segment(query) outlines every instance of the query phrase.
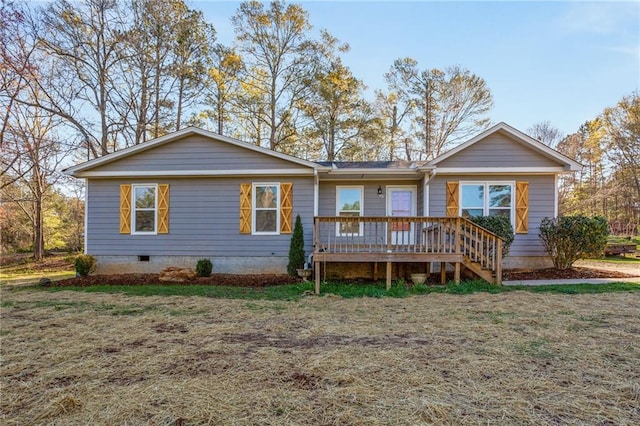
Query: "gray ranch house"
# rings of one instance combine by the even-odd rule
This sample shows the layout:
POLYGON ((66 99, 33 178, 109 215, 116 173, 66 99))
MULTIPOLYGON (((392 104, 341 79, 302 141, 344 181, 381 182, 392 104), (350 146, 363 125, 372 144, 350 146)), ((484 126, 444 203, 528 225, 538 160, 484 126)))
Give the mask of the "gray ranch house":
POLYGON ((66 174, 86 180, 85 227, 85 253, 96 256, 99 274, 157 272, 167 266, 194 267, 198 259, 210 258, 217 273, 285 273, 291 235, 296 214, 302 219, 307 254, 311 254, 317 285, 324 278, 365 276, 388 279, 417 271, 428 272, 439 270, 443 279, 448 266, 459 281, 461 271, 473 273, 492 282, 500 282, 502 268, 551 266, 537 235, 541 219, 558 215, 558 176, 582 169, 580 164, 506 124, 501 122, 430 162, 311 162, 196 128, 189 128, 65 169, 66 174), (503 215, 511 220, 516 236, 507 256, 501 261, 501 239, 466 219, 474 215, 503 215))

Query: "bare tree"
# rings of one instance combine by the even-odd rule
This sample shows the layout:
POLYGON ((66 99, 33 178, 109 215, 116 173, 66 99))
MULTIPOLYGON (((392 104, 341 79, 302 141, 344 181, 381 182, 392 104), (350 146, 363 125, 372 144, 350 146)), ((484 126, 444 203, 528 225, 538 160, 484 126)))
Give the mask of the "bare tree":
POLYGON ((563 134, 559 129, 555 127, 548 121, 544 121, 540 122, 537 122, 527 129, 526 133, 535 139, 536 139, 548 146, 555 149, 560 141, 564 138, 563 134))
POLYGON ((262 128, 258 134, 260 138, 262 129, 267 132, 268 146, 272 149, 282 149, 297 132, 295 124, 298 112, 295 107, 307 91, 308 76, 313 74, 313 59, 317 46, 308 39, 308 33, 311 28, 307 12, 298 5, 286 5, 281 1, 273 1, 266 10, 263 3, 253 0, 243 2, 232 19, 238 43, 238 48, 247 66, 243 84, 249 86, 251 100, 264 100, 267 104, 255 111, 255 104, 242 104, 254 114, 260 112, 255 118, 261 122, 253 128, 262 128))
MULTIPOLYGON (((60 164, 71 151, 74 146, 62 144, 56 132, 61 120, 47 111, 34 107, 30 107, 23 103, 19 103, 11 111, 8 127, 8 134, 7 143, 3 150, 3 157, 7 153, 20 153, 16 160, 10 166, 7 173, 11 176, 19 176, 18 182, 28 191, 24 193, 18 192, 19 197, 15 198, 15 191, 12 199, 31 221, 33 233, 33 253, 35 260, 41 260, 44 254, 43 205, 51 190, 62 176, 59 170, 60 164)), ((38 92, 34 92, 31 96, 38 96, 38 92)))
MULTIPOLYGON (((385 77, 390 90, 395 93, 404 105, 411 110, 411 125, 406 131, 411 132, 420 143, 420 156, 424 159, 431 159, 436 157, 449 147, 466 139, 489 126, 488 113, 493 104, 492 95, 484 79, 459 66, 448 67, 443 71, 436 69, 419 70, 417 61, 411 58, 397 59, 385 77)), ((409 159, 409 150, 407 150, 407 159, 409 159)))

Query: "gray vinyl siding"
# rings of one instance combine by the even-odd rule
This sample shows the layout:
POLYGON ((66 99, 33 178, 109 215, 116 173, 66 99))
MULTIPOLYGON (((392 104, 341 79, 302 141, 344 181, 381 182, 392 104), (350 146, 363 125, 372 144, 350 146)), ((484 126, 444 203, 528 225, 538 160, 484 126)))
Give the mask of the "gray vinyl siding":
POLYGON ((252 182, 293 182, 293 220, 300 213, 304 228, 306 252, 310 253, 312 245, 313 221, 313 177, 279 178, 258 178, 242 178, 136 179, 89 179, 88 184, 88 204, 87 253, 95 255, 152 255, 213 257, 218 256, 238 256, 251 257, 288 256, 291 234, 271 235, 248 235, 239 233, 239 204, 240 184, 252 182), (169 234, 149 235, 131 235, 119 233, 119 184, 165 183, 170 185, 169 220, 169 234))
POLYGON ((509 256, 542 256, 546 255, 538 237, 540 222, 544 217, 554 217, 554 209, 555 177, 551 175, 538 175, 524 176, 507 175, 503 176, 492 176, 488 178, 473 176, 437 176, 429 184, 429 198, 430 215, 436 217, 446 217, 446 182, 451 181, 476 181, 480 182, 491 181, 498 181, 529 182, 529 234, 517 234, 509 252, 509 256))
POLYGON ((386 186, 393 186, 415 185, 417 188, 416 202, 418 215, 422 210, 422 199, 421 181, 408 181, 404 180, 386 181, 366 181, 350 180, 346 181, 321 181, 319 187, 319 216, 336 216, 336 186, 364 186, 364 206, 363 210, 364 216, 386 216, 386 186), (384 198, 379 197, 377 191, 379 186, 383 189, 384 198))
POLYGON ((557 161, 553 160, 505 135, 500 133, 494 133, 470 146, 450 157, 438 163, 438 167, 557 167, 560 165, 557 161))
POLYGON ((239 170, 303 168, 305 167, 285 160, 268 156, 264 154, 227 143, 221 142, 197 135, 193 135, 163 145, 157 146, 111 163, 96 167, 91 171, 102 172, 108 171, 121 172, 194 170, 239 170))

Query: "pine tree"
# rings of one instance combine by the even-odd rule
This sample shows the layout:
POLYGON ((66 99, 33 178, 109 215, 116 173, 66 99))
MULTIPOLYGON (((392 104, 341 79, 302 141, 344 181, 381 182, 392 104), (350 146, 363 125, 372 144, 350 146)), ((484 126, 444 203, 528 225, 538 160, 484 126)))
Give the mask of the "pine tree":
POLYGON ((289 256, 289 262, 287 268, 288 273, 293 276, 297 276, 297 269, 304 267, 305 260, 304 245, 304 238, 302 222, 299 214, 297 214, 290 245, 289 256))

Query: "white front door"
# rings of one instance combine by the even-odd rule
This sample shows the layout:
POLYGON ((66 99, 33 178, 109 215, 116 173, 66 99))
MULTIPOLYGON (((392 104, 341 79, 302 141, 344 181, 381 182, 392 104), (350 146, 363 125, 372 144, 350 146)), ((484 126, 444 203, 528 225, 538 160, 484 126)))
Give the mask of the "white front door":
MULTIPOLYGON (((387 216, 397 217, 417 216, 416 203, 416 197, 417 191, 415 186, 387 186, 387 216)), ((397 223, 392 225, 391 234, 391 244, 414 244, 414 224, 406 223, 397 223)))

